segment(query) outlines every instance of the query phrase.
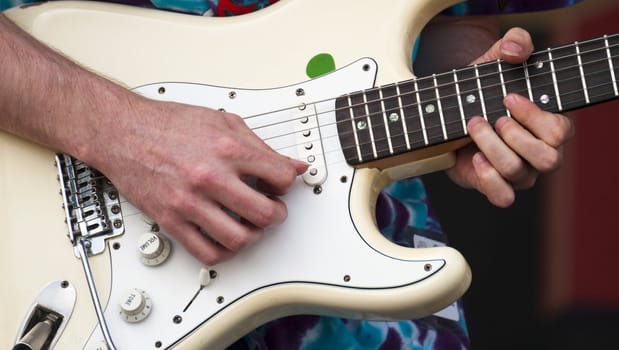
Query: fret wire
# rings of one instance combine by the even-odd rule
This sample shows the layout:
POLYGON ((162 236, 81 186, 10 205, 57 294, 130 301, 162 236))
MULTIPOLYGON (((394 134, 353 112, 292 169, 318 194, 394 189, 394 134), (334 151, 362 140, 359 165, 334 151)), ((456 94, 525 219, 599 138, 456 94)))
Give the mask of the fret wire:
POLYGON ((405 114, 403 109, 402 100, 402 95, 400 89, 400 85, 396 83, 396 91, 398 96, 398 102, 400 113, 400 118, 402 122, 402 125, 406 144, 407 150, 410 150, 411 148, 410 142, 408 134, 408 128, 406 122, 405 114))
MULTIPOLYGON (((507 94, 505 80, 504 82, 504 77, 502 65, 502 61, 499 59, 497 61, 499 72, 500 80, 503 96, 505 98, 507 94)), ((511 113, 509 109, 506 109, 507 113, 507 116, 511 118, 511 113)))
POLYGON ((444 140, 448 140, 445 124, 443 112, 442 108, 442 104, 439 92, 438 87, 436 76, 436 74, 433 74, 433 81, 435 88, 435 94, 437 102, 439 113, 440 120, 442 128, 443 136, 444 140))
POLYGON ((462 123, 462 127, 465 135, 469 134, 468 133, 468 130, 466 126, 466 122, 465 115, 463 108, 462 100, 461 95, 460 89, 458 81, 457 73, 456 69, 452 69, 454 79, 456 92, 461 119, 462 123))
POLYGON ((421 103, 419 90, 417 80, 414 81, 414 82, 417 105, 419 113, 420 121, 422 129, 424 140, 425 145, 428 145, 428 140, 427 133, 425 125, 425 121, 423 116, 423 112, 421 103))
POLYGON ((609 67, 611 75, 611 78, 613 82, 613 85, 615 96, 619 96, 619 92, 615 75, 613 63, 610 50, 608 38, 608 35, 604 35, 604 37, 606 52, 608 59, 609 67))
POLYGON ((357 132, 357 127, 356 125, 354 113, 352 105, 353 105, 351 95, 347 96, 349 107, 350 105, 349 110, 351 121, 354 139, 355 141, 358 157, 359 162, 362 162, 363 160, 361 149, 357 132))
POLYGON ((525 79, 529 96, 530 101, 534 101, 533 94, 531 86, 529 73, 528 68, 528 64, 525 60, 523 63, 525 75, 525 79))
POLYGON ((475 63, 474 67, 477 84, 478 89, 480 98, 480 104, 482 109, 482 113, 485 120, 488 121, 488 115, 486 109, 486 104, 484 98, 483 91, 481 86, 481 82, 479 74, 478 65, 476 64, 475 63))
POLYGON ((383 93, 383 91, 380 87, 378 90, 379 94, 379 97, 381 101, 381 106, 383 119, 384 127, 386 132, 388 145, 389 149, 389 153, 392 154, 394 153, 393 149, 392 140, 390 136, 390 132, 387 119, 386 112, 385 101, 383 93))
POLYGON ((551 50, 549 48, 548 50, 548 54, 550 65, 553 82, 554 89, 555 91, 555 95, 557 99, 557 102, 558 110, 561 111, 563 110, 559 91, 554 64, 551 50))
MULTIPOLYGON (((366 114, 364 117, 367 119, 367 127, 371 142, 371 146, 374 158, 378 158, 378 156, 376 148, 376 144, 373 131, 373 125, 370 117, 371 115, 369 111, 369 110, 366 91, 362 92, 364 107, 366 114)), ((381 104, 382 102, 382 96, 380 96, 380 88, 379 90, 379 97, 381 100, 381 104)))
POLYGON ((575 45, 576 53, 581 79, 582 84, 586 103, 590 103, 590 100, 588 92, 587 84, 585 78, 584 70, 582 62, 580 50, 578 41, 577 41, 573 44, 575 45))

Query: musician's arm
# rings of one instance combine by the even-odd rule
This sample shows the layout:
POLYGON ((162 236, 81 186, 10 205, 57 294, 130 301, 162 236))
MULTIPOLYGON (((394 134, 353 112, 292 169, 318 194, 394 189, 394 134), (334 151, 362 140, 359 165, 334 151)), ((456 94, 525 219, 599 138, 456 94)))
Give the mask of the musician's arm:
POLYGON ((259 237, 264 227, 281 222, 286 216, 286 206, 275 197, 287 192, 297 175, 306 169, 303 163, 285 158, 272 150, 250 131, 238 116, 209 109, 148 100, 78 66, 35 40, 0 13, 0 129, 70 154, 99 169, 111 179, 122 193, 180 241, 199 260, 209 265, 219 262, 259 237), (243 181, 246 176, 257 177, 271 196, 264 195, 250 187, 243 181), (247 220, 242 222, 233 219, 223 211, 224 206, 247 220), (209 238, 201 231, 209 231, 209 238))

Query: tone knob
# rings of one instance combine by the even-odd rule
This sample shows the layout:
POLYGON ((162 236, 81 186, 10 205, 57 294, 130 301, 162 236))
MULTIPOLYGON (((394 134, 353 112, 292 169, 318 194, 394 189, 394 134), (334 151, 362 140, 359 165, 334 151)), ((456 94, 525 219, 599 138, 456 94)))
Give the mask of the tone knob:
POLYGON ((170 256, 171 245, 169 240, 161 234, 153 232, 149 232, 142 235, 138 240, 138 255, 142 263, 149 266, 155 266, 164 262, 170 256))
POLYGON ((145 319, 150 313, 152 309, 152 300, 145 291, 138 289, 129 289, 122 297, 119 305, 120 307, 120 315, 126 322, 133 323, 139 322, 145 319))

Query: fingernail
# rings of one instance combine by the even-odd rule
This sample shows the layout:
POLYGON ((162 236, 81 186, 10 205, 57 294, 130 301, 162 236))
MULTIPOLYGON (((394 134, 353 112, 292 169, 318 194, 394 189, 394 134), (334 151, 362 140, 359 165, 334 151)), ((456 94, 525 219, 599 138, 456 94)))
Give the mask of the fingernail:
POLYGON ((522 56, 524 51, 522 47, 516 43, 512 41, 503 41, 500 48, 502 53, 507 56, 518 57, 522 56))
POLYGON ((309 165, 308 163, 295 159, 291 158, 290 159, 293 163, 293 165, 297 171, 298 176, 299 175, 305 172, 307 169, 309 165))
POLYGON ((484 120, 483 118, 479 116, 476 116, 472 118, 467 122, 467 129, 471 130, 471 128, 472 128, 479 124, 483 122, 484 120))
POLYGON ((504 125, 510 121, 510 118, 506 117, 500 117, 499 120, 498 118, 494 124, 494 126, 496 130, 500 130, 502 129, 504 125))
POLYGON ((508 94, 504 99, 504 105, 509 109, 511 109, 517 102, 518 104, 518 95, 512 94, 508 94))
POLYGON ((482 117, 478 116, 473 116, 468 122, 469 125, 474 125, 479 123, 483 121, 484 119, 482 117))

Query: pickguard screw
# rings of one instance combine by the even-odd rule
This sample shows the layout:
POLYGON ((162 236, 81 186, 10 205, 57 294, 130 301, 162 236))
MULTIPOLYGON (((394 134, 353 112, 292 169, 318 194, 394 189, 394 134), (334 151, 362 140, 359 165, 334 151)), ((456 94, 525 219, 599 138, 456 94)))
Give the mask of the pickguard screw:
POLYGON ((179 315, 175 315, 173 318, 173 322, 176 324, 180 324, 182 321, 182 317, 179 315))
POLYGON ((233 91, 229 92, 229 95, 228 95, 230 99, 232 99, 236 98, 237 94, 235 91, 233 91))
POLYGON ((424 270, 427 272, 431 271, 432 269, 432 265, 430 264, 425 264, 424 266, 424 270))
POLYGON ((341 176, 340 178, 340 182, 342 183, 346 183, 348 179, 347 180, 347 176, 341 176))
POLYGON ((364 64, 362 67, 363 71, 367 71, 366 72, 370 70, 370 65, 368 64, 364 64))
POLYGON ((218 296, 216 300, 218 304, 222 304, 224 301, 224 297, 222 296, 218 296))
POLYGON ((67 288, 69 286, 69 282, 65 280, 63 281, 62 281, 60 285, 61 285, 61 288, 67 288))
POLYGON ((322 187, 319 185, 318 185, 313 188, 313 190, 314 194, 318 194, 317 195, 322 193, 322 187))
POLYGON ((118 219, 116 219, 113 224, 116 229, 117 227, 117 229, 122 227, 123 223, 122 224, 122 220, 118 219))
POLYGON ((158 92, 160 94, 164 94, 166 91, 165 87, 159 87, 158 92))
POLYGON ((214 270, 210 270, 209 273, 211 279, 213 279, 217 277, 217 272, 214 270))
POLYGON ((301 96, 305 95, 305 93, 304 89, 300 88, 299 87, 296 91, 296 96, 301 96))
POLYGON ((345 275, 343 280, 346 282, 350 282, 351 278, 351 276, 349 275, 345 275))

